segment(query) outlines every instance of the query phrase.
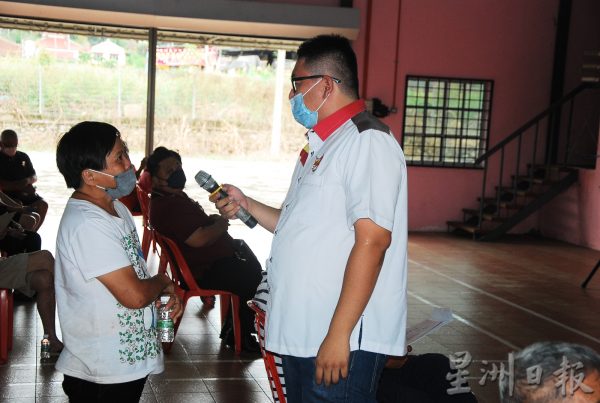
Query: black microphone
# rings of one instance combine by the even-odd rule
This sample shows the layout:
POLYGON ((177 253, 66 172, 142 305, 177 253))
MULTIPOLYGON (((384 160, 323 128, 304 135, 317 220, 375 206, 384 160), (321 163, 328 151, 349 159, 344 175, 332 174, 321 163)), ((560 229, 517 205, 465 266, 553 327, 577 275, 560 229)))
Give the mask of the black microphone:
MULTIPOLYGON (((221 187, 212 177, 211 175, 201 170, 195 175, 195 180, 201 187, 207 191, 212 194, 217 193, 222 197, 219 198, 227 197, 228 195, 221 187)), ((240 206, 240 208, 236 214, 236 217, 246 224, 248 227, 253 228, 257 225, 257 221, 247 210, 240 206)))

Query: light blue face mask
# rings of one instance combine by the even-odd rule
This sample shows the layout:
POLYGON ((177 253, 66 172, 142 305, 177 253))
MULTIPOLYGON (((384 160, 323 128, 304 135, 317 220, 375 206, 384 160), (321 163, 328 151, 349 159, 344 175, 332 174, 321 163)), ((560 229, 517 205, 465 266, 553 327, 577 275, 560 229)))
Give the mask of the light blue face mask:
POLYGON ((106 191, 111 198, 115 200, 128 195, 132 192, 135 187, 137 180, 133 167, 129 167, 131 168, 117 175, 112 175, 102 172, 91 169, 92 171, 109 176, 114 177, 116 184, 116 188, 105 188, 99 187, 106 191))
POLYGON ((329 95, 323 101, 315 111, 311 111, 304 103, 304 96, 322 80, 322 78, 311 86, 304 94, 300 92, 290 99, 292 114, 296 121, 303 126, 308 129, 310 129, 314 127, 318 121, 318 112, 327 99, 329 95))

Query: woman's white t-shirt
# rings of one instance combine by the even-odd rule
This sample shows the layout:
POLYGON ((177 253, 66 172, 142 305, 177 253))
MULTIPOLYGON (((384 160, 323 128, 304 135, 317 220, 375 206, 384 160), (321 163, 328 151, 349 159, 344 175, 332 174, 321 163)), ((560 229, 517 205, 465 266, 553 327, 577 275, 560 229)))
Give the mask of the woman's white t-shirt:
POLYGON ((157 339, 155 327, 156 310, 153 303, 142 309, 129 309, 120 304, 108 289, 96 277, 131 265, 139 278, 150 278, 142 253, 134 221, 129 211, 121 202, 115 200, 114 205, 119 217, 112 216, 99 207, 89 202, 70 198, 67 204, 59 228, 56 247, 55 286, 57 305, 64 348, 56 364, 56 370, 70 376, 101 384, 120 383, 141 379, 150 374, 162 372, 164 368, 162 348, 157 339))

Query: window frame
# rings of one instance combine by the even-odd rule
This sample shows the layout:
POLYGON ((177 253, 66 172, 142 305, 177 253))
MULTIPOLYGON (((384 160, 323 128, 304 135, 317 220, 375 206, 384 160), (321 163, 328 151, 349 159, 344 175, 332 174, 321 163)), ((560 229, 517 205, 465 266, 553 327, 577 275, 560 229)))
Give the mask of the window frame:
POLYGON ((404 151, 407 138, 422 139, 420 159, 411 159, 405 154, 407 166, 420 167, 478 169, 484 169, 484 164, 476 165, 474 161, 477 157, 484 154, 489 149, 489 143, 493 100, 494 80, 489 79, 412 75, 407 75, 405 83, 404 106, 401 144, 404 151), (467 108, 464 103, 468 101, 465 95, 465 84, 483 85, 483 96, 481 102, 481 109, 467 108), (415 87, 408 84, 412 81, 425 81, 425 85, 422 106, 408 104, 409 89, 415 87), (416 112, 420 110, 423 121, 422 133, 406 133, 408 112, 409 109, 415 109, 415 117, 420 116, 416 112), (461 143, 466 140, 472 140, 477 139, 480 145, 474 149, 479 149, 479 154, 470 162, 460 162, 460 155, 467 150, 461 143), (464 133, 468 119, 463 115, 470 112, 481 113, 481 117, 476 120, 480 123, 478 137, 473 137, 464 133), (431 83, 444 83, 443 95, 436 98, 442 101, 444 105, 432 107, 428 105, 430 88, 431 83), (435 160, 425 160, 425 139, 439 139, 440 144, 439 151, 434 157, 435 160), (451 84, 460 84, 459 88, 462 94, 460 99, 461 105, 457 107, 448 106, 450 98, 447 94, 451 84), (445 142, 454 139, 459 142, 459 146, 455 148, 459 153, 455 158, 455 162, 448 162, 444 161, 446 147, 445 142), (454 112, 461 117, 454 118, 461 123, 459 133, 450 135, 447 131, 447 116, 449 111, 454 112), (427 132, 432 127, 427 125, 428 110, 437 110, 441 112, 440 116, 434 117, 441 122, 441 126, 434 125, 433 130, 440 130, 439 134, 427 132))

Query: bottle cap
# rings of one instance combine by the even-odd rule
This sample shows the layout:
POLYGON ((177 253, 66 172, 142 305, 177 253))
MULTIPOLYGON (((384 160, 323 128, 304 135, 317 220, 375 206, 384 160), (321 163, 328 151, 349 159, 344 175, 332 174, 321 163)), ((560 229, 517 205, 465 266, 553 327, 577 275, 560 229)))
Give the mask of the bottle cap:
POLYGON ((160 298, 161 305, 162 304, 167 304, 170 298, 170 296, 168 295, 162 295, 160 298))

